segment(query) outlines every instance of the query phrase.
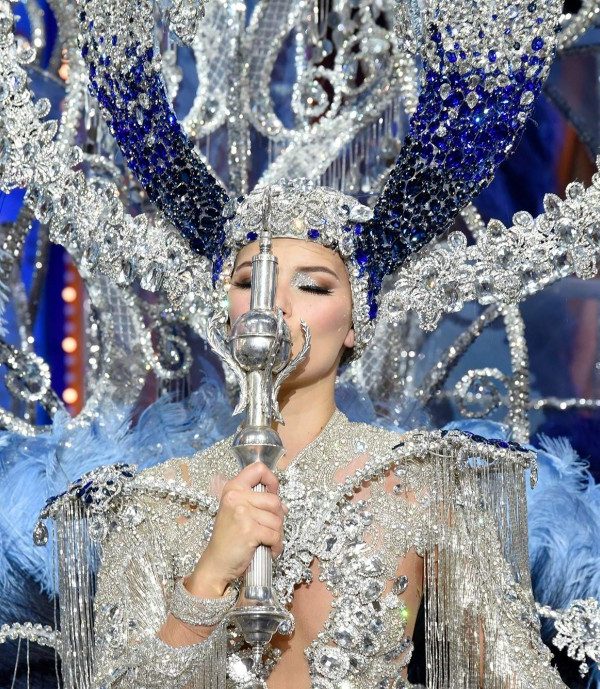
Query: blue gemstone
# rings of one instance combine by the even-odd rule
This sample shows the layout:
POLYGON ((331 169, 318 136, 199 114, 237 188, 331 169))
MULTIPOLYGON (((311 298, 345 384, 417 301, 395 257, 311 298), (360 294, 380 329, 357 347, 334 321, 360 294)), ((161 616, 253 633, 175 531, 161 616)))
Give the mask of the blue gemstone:
POLYGON ((354 231, 356 235, 361 235, 363 231, 363 225, 359 223, 357 223, 354 228, 354 231))
POLYGON ((356 252, 355 257, 357 262, 359 266, 363 267, 367 264, 368 260, 368 256, 365 250, 361 248, 359 248, 356 252))
POLYGON ((307 234, 310 239, 315 240, 319 238, 320 237, 320 233, 318 230, 314 229, 310 229, 307 234))
POLYGON ((370 303, 369 308, 369 318, 370 320, 374 320, 377 316, 378 310, 378 305, 376 301, 374 301, 370 303))
POLYGON ((457 59, 457 57, 456 53, 450 51, 446 53, 446 56, 449 62, 452 63, 456 63, 457 59))
POLYGON ((246 238, 250 241, 254 241, 258 238, 258 234, 256 232, 252 231, 251 231, 247 233, 246 238))
POLYGON ((454 92, 449 95, 443 103, 449 107, 456 107, 462 103, 463 99, 463 94, 460 92, 454 92))
POLYGON ((497 56, 496 51, 492 49, 488 53, 488 59, 491 63, 495 63, 497 58, 497 56))
POLYGON ((531 46, 534 51, 538 51, 542 49, 544 45, 544 41, 541 37, 537 37, 532 40, 531 46))

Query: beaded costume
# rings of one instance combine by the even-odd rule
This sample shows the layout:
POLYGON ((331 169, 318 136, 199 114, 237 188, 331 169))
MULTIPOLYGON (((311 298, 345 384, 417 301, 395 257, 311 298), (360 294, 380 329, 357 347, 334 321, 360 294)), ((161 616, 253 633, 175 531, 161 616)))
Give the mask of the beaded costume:
MULTIPOLYGON (((564 201, 548 194, 542 215, 516 214, 511 229, 495 220, 473 232, 473 244, 459 231, 437 245, 456 217, 490 181, 517 141, 543 86, 559 40, 560 3, 556 0, 383 2, 376 24, 368 2, 352 2, 346 16, 364 32, 360 50, 373 55, 373 71, 352 87, 344 75, 355 51, 350 39, 336 46, 336 113, 328 115, 318 86, 294 96, 312 106, 302 111, 308 136, 286 130, 275 115, 263 77, 274 65, 256 50, 242 66, 243 40, 232 41, 225 56, 238 61, 245 111, 236 112, 235 86, 227 82, 227 108, 215 104, 215 119, 228 117, 231 167, 227 190, 190 140, 194 126, 211 130, 204 110, 192 126, 178 121, 168 92, 177 75, 165 80, 153 26, 163 9, 181 38, 207 46, 212 36, 201 33, 206 20, 217 37, 245 21, 236 3, 215 0, 206 7, 181 0, 159 5, 148 0, 77 0, 77 12, 67 18, 75 74, 85 82, 128 169, 134 176, 141 213, 130 213, 115 182, 82 171, 99 163, 58 137, 44 101, 35 102, 18 63, 26 60, 13 38, 10 4, 0 0, 0 77, 10 85, 11 97, 0 99, 9 145, 2 152, 3 190, 27 185, 27 209, 49 226, 50 237, 77 257, 85 276, 109 278, 126 291, 134 281, 169 300, 159 319, 184 311, 190 329, 205 337, 215 331, 227 337, 227 288, 236 251, 257 239, 267 196, 271 235, 320 243, 339 252, 347 267, 352 291, 356 345, 349 358, 358 359, 375 336, 376 320, 398 323, 412 310, 425 328, 434 328, 442 314, 459 310, 467 299, 494 306, 482 319, 511 318, 510 305, 568 274, 592 278, 600 239, 600 183, 571 185, 564 201), (405 140, 367 189, 381 193, 368 205, 343 192, 344 184, 321 185, 331 164, 329 146, 338 153, 357 131, 378 121, 377 99, 390 104, 401 93, 410 117, 405 140), (251 140, 245 118, 264 136, 289 146, 250 192, 247 168, 251 140), (419 54, 418 96, 402 83, 419 54), (329 136, 338 120, 334 146, 329 136)), ((351 421, 337 410, 320 435, 280 474, 282 499, 291 507, 285 523, 284 552, 275 565, 275 587, 283 604, 317 575, 332 597, 329 616, 305 652, 314 689, 398 689, 411 686, 442 689, 553 689, 564 686, 541 639, 528 568, 525 478, 535 481, 535 456, 521 445, 458 431, 393 431, 351 421), (424 612, 425 672, 411 684, 412 631, 420 602, 424 612), (409 559, 423 563, 423 580, 404 569, 409 559)), ((183 689, 249 689, 264 686, 279 657, 276 649, 267 650, 263 674, 254 666, 248 649, 221 617, 206 642, 173 649, 157 638, 182 577, 191 571, 208 541, 218 504, 215 480, 237 474, 229 437, 196 454, 168 461, 146 471, 108 461, 47 502, 33 536, 38 546, 51 543, 44 519, 53 519, 60 633, 13 626, 5 633, 53 645, 61 655, 61 672, 67 689, 183 689)), ((274 35, 303 20, 310 2, 262 1, 248 24, 274 35)), ((581 628, 597 608, 591 604, 560 639, 580 662, 597 656, 597 635, 581 628)), ((143 332, 143 355, 166 380, 170 370, 153 355, 151 334, 143 332)), ((198 67, 209 86, 220 77, 221 55, 198 67)), ((318 84, 327 74, 327 55, 304 70, 318 84)), ((525 443, 528 431, 521 419, 512 419, 515 436, 525 443)), ((525 372, 508 393, 519 400, 527 381, 525 372)), ((22 423, 3 410, 7 425, 27 434, 22 423)), ((129 380, 120 389, 126 402, 136 398, 129 380)), ((102 377, 111 384, 123 374, 118 368, 102 377)), ((54 404, 46 384, 37 398, 54 404)), ((101 386, 87 413, 101 406, 101 386)), ((13 361, 40 362, 14 351, 13 361)))
MULTIPOLYGON (((533 456, 515 444, 495 443, 457 432, 400 434, 350 421, 337 410, 320 435, 281 472, 281 496, 291 509, 285 521, 284 551, 276 564, 274 584, 282 602, 290 603, 296 586, 311 582, 313 571, 332 593, 332 607, 323 628, 305 651, 314 688, 327 689, 340 686, 362 688, 411 686, 402 678, 412 655, 412 642, 405 629, 408 620, 413 627, 417 610, 407 608, 404 597, 419 601, 414 589, 422 586, 398 566, 409 550, 425 557, 427 602, 428 687, 476 687, 482 678, 485 687, 564 687, 549 661, 549 652, 539 638, 539 625, 530 592, 523 538, 523 504, 507 490, 523 482, 523 471, 533 456), (468 458, 478 456, 479 469, 468 466, 468 458)), ((172 460, 132 478, 127 469, 85 481, 51 507, 59 523, 74 504, 92 504, 91 530, 105 544, 96 600, 96 686, 147 687, 222 686, 225 654, 224 626, 220 625, 204 643, 182 648, 170 648, 155 635, 166 618, 175 581, 192 570, 209 537, 216 508, 215 479, 235 477, 238 470, 227 439, 194 457, 172 460)), ((242 641, 233 633, 227 651, 228 687, 250 687, 253 679, 242 641)))

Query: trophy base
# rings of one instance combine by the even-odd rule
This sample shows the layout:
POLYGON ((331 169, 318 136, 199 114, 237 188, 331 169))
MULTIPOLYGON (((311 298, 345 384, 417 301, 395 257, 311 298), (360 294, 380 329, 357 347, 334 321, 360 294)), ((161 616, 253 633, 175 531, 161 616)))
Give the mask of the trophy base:
POLYGON ((276 599, 271 596, 246 597, 243 591, 238 606, 229 613, 228 619, 236 625, 247 643, 252 646, 264 648, 270 641, 273 635, 279 631, 284 634, 290 633, 293 626, 293 618, 290 612, 281 606, 276 599))

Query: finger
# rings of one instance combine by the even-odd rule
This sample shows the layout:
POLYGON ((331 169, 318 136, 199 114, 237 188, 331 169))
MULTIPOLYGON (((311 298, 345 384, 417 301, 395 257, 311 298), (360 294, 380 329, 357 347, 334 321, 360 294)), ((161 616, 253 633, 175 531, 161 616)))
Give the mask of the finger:
POLYGON ((282 518, 286 514, 282 503, 278 496, 270 493, 259 493, 249 492, 247 495, 247 499, 249 504, 256 508, 270 512, 282 518))
POLYGON ((278 532, 281 537, 282 523, 282 518, 268 511, 259 509, 249 505, 247 514, 257 525, 265 527, 278 532))
POLYGON ((281 542, 281 534, 279 530, 275 530, 258 524, 255 531, 255 537, 258 545, 264 545, 268 547, 277 547, 281 542))
POLYGON ((279 483, 274 473, 268 469, 266 465, 261 462, 254 462, 254 463, 242 469, 238 475, 230 483, 240 487, 249 488, 253 488, 259 484, 263 484, 269 493, 278 493, 279 487, 279 483))

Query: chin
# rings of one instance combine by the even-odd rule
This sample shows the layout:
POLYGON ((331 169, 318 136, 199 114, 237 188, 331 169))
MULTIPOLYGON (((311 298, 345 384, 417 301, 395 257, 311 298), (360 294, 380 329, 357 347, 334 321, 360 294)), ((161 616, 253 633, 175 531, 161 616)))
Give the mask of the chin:
POLYGON ((281 390, 289 393, 296 389, 309 386, 329 376, 333 370, 337 371, 338 365, 337 358, 329 362, 319 362, 311 361, 309 354, 309 359, 304 361, 283 383, 281 390))

